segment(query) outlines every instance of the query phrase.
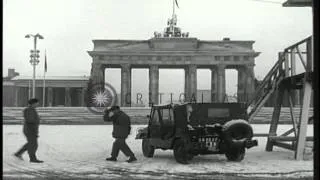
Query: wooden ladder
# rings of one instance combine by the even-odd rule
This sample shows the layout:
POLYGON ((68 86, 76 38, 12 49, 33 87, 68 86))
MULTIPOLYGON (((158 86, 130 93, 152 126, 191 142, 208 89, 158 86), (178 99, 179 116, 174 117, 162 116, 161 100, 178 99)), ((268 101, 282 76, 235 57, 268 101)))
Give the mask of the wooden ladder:
POLYGON ((268 100, 272 93, 276 93, 276 100, 271 121, 269 132, 268 134, 257 134, 254 136, 267 136, 268 139, 266 147, 266 151, 272 151, 274 146, 276 146, 295 151, 295 159, 299 160, 303 159, 303 153, 306 141, 313 141, 313 137, 306 137, 308 121, 312 119, 309 117, 309 113, 312 90, 313 68, 313 60, 312 36, 311 36, 287 48, 283 52, 279 52, 279 59, 269 72, 265 77, 252 98, 248 104, 248 121, 251 122, 265 103, 268 100), (289 100, 291 120, 293 127, 279 136, 277 136, 277 132, 283 99, 285 98, 284 93, 287 93, 288 97, 285 97, 289 100), (303 100, 300 109, 300 117, 298 118, 294 117, 292 94, 297 89, 303 89, 303 100), (296 54, 297 54, 305 70, 303 73, 296 75, 296 54), (302 53, 299 48, 303 45, 306 45, 306 60, 304 60, 302 53), (284 142, 292 142, 290 144, 284 142), (293 136, 288 136, 293 133, 293 136))

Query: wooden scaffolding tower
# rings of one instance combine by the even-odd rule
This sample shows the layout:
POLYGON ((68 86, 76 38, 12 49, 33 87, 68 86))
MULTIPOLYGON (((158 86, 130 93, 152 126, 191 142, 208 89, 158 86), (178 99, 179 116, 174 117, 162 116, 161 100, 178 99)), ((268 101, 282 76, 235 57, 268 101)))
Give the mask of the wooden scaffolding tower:
POLYGON ((313 57, 312 36, 307 38, 287 48, 282 52, 279 53, 279 59, 266 76, 257 90, 253 98, 249 103, 251 110, 249 113, 249 122, 251 121, 271 95, 272 93, 276 93, 276 100, 271 121, 269 132, 267 135, 268 139, 266 147, 266 151, 272 151, 274 146, 276 146, 295 151, 295 159, 299 160, 303 159, 303 154, 306 141, 313 141, 313 137, 307 137, 307 127, 308 123, 312 118, 309 117, 309 113, 312 91, 313 69, 313 57), (279 136, 277 135, 277 131, 281 110, 282 103, 285 98, 289 100, 292 128, 279 136), (297 89, 302 89, 302 101, 300 109, 300 117, 295 117, 293 109, 295 108, 293 102, 297 97, 297 89), (299 59, 303 67, 303 72, 299 74, 296 74, 297 66, 296 68, 297 59, 299 59), (304 47, 304 51, 300 49, 304 47), (297 54, 299 58, 295 58, 297 54), (293 133, 293 137, 289 135, 293 133))

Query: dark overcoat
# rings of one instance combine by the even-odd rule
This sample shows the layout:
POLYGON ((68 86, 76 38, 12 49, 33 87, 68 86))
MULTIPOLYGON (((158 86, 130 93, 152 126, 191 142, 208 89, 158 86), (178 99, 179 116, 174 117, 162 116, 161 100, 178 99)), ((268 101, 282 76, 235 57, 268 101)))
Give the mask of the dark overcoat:
POLYGON ((131 125, 130 118, 128 115, 121 111, 120 111, 114 115, 110 118, 108 118, 108 113, 106 113, 105 117, 105 121, 112 121, 113 123, 113 129, 112 136, 115 138, 127 138, 130 133, 131 129, 131 125))
POLYGON ((33 137, 38 137, 39 131, 39 127, 40 119, 38 114, 34 107, 28 106, 30 107, 25 108, 23 112, 24 118, 24 122, 23 131, 26 136, 33 137))

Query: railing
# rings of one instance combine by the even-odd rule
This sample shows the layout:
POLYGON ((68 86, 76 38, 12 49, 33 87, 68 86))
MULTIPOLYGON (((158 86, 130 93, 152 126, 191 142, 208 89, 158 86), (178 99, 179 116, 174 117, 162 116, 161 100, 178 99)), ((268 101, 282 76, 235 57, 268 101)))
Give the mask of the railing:
POLYGON ((302 70, 305 72, 309 72, 313 71, 312 52, 313 54, 312 41, 312 36, 309 36, 309 37, 302 40, 286 48, 285 48, 284 52, 286 60, 285 69, 286 73, 287 76, 296 74, 296 54, 298 55, 298 59, 299 59, 304 69, 302 70), (305 44, 304 51, 300 49, 302 48, 305 44), (303 54, 306 54, 306 56, 304 59, 303 54), (290 62, 290 67, 289 65, 290 62))
POLYGON ((249 107, 253 108, 248 111, 249 119, 249 123, 257 113, 259 111, 266 101, 271 95, 275 90, 277 86, 281 80, 284 76, 284 71, 282 67, 282 65, 284 61, 284 56, 281 54, 279 54, 279 59, 276 63, 271 69, 267 75, 266 75, 261 84, 255 92, 254 96, 248 104, 248 108, 249 107))

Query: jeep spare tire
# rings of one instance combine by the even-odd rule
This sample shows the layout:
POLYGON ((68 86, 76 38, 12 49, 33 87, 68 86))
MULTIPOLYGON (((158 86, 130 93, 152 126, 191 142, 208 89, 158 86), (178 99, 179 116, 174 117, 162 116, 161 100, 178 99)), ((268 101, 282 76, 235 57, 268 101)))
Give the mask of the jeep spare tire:
POLYGON ((240 148, 240 147, 244 145, 244 141, 253 137, 253 131, 251 126, 247 121, 240 119, 236 120, 232 120, 224 124, 223 127, 222 131, 224 139, 228 146, 236 146, 240 148))
POLYGON ((150 145, 149 139, 143 139, 142 142, 142 147, 143 155, 146 157, 153 157, 155 149, 154 148, 151 144, 150 145))

